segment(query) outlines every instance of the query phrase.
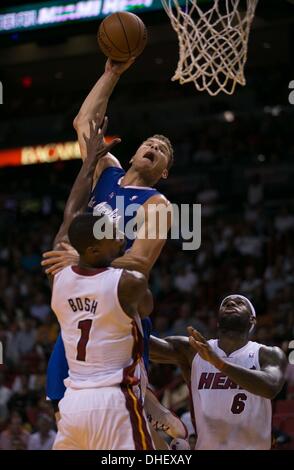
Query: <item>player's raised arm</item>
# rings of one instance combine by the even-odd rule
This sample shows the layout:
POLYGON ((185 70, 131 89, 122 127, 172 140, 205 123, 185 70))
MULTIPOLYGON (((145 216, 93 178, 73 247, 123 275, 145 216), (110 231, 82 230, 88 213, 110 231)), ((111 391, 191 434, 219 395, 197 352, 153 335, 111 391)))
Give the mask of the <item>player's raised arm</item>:
POLYGON ((245 368, 228 362, 219 357, 212 349, 209 344, 201 334, 190 326, 188 329, 190 336, 189 340, 191 345, 200 356, 221 371, 233 381, 244 389, 251 393, 265 398, 272 399, 279 393, 282 388, 285 381, 285 372, 287 364, 286 358, 282 350, 276 347, 268 347, 262 346, 259 351, 259 361, 261 370, 254 370, 245 368))
POLYGON ((138 225, 140 225, 137 236, 130 250, 121 257, 113 261, 112 266, 136 270, 144 274, 148 278, 152 268, 159 256, 166 242, 167 238, 172 222, 172 206, 168 200, 162 195, 158 194, 150 198, 138 211, 138 225))
POLYGON ((109 144, 105 144, 104 140, 104 136, 107 129, 107 118, 105 118, 103 126, 101 130, 99 129, 100 119, 98 116, 93 124, 93 120, 89 125, 90 132, 89 137, 84 136, 87 156, 84 161, 81 169, 74 183, 65 207, 63 221, 54 241, 54 249, 61 249, 64 247, 60 244, 67 241, 67 235, 68 229, 74 217, 85 211, 91 190, 93 174, 98 161, 120 141, 120 139, 115 139, 109 144))
MULTIPOLYGON (((125 70, 127 70, 134 61, 133 58, 125 62, 115 63, 109 59, 107 60, 104 73, 94 86, 86 98, 73 122, 74 127, 77 133, 82 158, 86 158, 86 146, 83 135, 89 136, 89 122, 95 119, 95 117, 98 113, 100 117, 100 126, 102 122, 107 108, 109 99, 120 77, 125 70)), ((113 166, 120 163, 114 159, 113 166)))

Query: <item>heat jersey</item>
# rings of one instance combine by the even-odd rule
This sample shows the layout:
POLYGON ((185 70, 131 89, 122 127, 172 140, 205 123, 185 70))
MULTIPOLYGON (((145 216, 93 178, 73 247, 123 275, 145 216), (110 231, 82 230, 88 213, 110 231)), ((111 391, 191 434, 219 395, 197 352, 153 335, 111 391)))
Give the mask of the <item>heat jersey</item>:
MULTIPOLYGON (((202 358, 197 354, 192 362, 191 381, 191 388, 198 439, 197 437, 196 450, 265 450, 271 448, 271 431, 272 409, 270 400, 250 393, 231 381, 228 377, 202 358)), ((259 357, 259 349, 263 345, 250 341, 242 348, 228 356, 218 346, 218 339, 207 341, 214 351, 222 358, 231 363, 250 369, 260 370, 259 357)))
POLYGON ((143 348, 141 326, 139 316, 135 319, 130 318, 122 309, 119 302, 117 291, 120 278, 123 270, 111 268, 92 270, 82 269, 78 267, 67 267, 55 276, 54 281, 51 306, 59 321, 69 369, 69 375, 64 384, 73 389, 90 389, 100 387, 109 387, 122 384, 129 384, 136 385, 143 379, 140 366, 143 348))

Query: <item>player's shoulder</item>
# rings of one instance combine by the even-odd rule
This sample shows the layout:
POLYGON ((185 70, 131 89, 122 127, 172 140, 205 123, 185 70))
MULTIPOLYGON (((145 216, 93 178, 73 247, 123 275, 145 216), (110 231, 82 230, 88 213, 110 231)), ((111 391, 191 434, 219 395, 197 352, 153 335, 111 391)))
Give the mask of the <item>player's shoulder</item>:
POLYGON ((169 200, 161 193, 157 191, 156 192, 156 193, 151 196, 150 197, 145 203, 144 205, 155 204, 155 205, 159 205, 170 206, 171 204, 169 200))
POLYGON ((65 266, 52 276, 53 284, 54 285, 57 281, 66 277, 68 277, 75 274, 75 266, 65 266))
POLYGON ((107 155, 100 159, 97 164, 96 166, 94 175, 93 180, 93 186, 95 186, 102 176, 111 173, 118 173, 122 175, 124 174, 124 171, 119 161, 113 154, 109 153, 107 153, 107 155))
POLYGON ((282 349, 277 346, 269 346, 257 343, 255 343, 260 345, 259 352, 259 360, 261 365, 279 365, 283 367, 286 367, 287 363, 287 359, 285 354, 282 350, 282 349))
POLYGON ((122 271, 118 286, 118 298, 124 312, 126 312, 132 303, 136 301, 147 289, 147 280, 145 276, 139 272, 124 269, 122 271))
POLYGON ((105 168, 103 169, 110 168, 115 168, 122 169, 121 165, 119 161, 113 154, 109 153, 107 153, 104 157, 100 159, 97 165, 100 163, 101 167, 105 168))
POLYGON ((121 275, 121 284, 125 283, 134 288, 138 287, 142 285, 146 286, 147 282, 147 279, 145 275, 137 271, 133 270, 123 269, 121 275))

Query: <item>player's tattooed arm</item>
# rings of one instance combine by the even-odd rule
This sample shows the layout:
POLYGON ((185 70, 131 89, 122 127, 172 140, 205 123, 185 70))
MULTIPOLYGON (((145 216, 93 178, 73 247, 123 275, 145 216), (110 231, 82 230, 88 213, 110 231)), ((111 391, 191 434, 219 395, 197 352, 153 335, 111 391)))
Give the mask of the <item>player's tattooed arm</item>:
MULTIPOLYGON (((74 127, 77 133, 82 159, 86 158, 87 151, 83 136, 89 136, 89 122, 95 119, 95 117, 99 112, 100 120, 99 126, 101 125, 104 118, 108 103, 110 97, 121 75, 125 71, 131 66, 135 59, 132 58, 126 62, 113 62, 112 60, 108 59, 106 63, 105 70, 103 74, 94 86, 84 101, 78 113, 73 122, 74 127)), ((117 166, 116 163, 120 166, 118 161, 113 160, 111 166, 117 166)), ((102 167, 105 164, 107 164, 107 160, 105 160, 98 165, 102 167)))
POLYGON ((139 227, 137 237, 130 250, 121 257, 112 262, 112 266, 119 268, 133 269, 142 273, 148 278, 151 270, 158 258, 166 242, 172 221, 172 207, 169 201, 162 195, 156 195, 152 197, 139 209, 137 217, 139 227))
POLYGON ((143 318, 151 314, 153 309, 153 297, 151 291, 149 290, 147 280, 145 276, 138 272, 124 270, 120 279, 118 290, 118 296, 120 304, 125 313, 133 319, 138 313, 142 319, 143 318))
MULTIPOLYGON (((58 251, 64 250, 64 242, 68 241, 67 235, 69 226, 74 218, 79 214, 84 212, 87 206, 91 189, 93 175, 97 162, 101 158, 121 140, 119 139, 115 139, 109 144, 104 143, 104 136, 107 129, 108 120, 105 118, 102 129, 99 128, 100 121, 97 116, 95 123, 91 122, 90 125, 90 133, 89 137, 84 136, 87 148, 87 157, 84 161, 81 169, 74 183, 65 207, 63 221, 55 238, 53 246, 54 254, 51 252, 43 254, 47 259, 42 262, 42 266, 47 266, 48 264, 52 264, 52 259, 58 257, 58 251)), ((70 256, 74 255, 72 252, 70 256)))
POLYGON ((190 335, 189 340, 191 345, 202 358, 212 364, 221 371, 233 381, 244 389, 251 393, 265 398, 272 399, 279 393, 283 386, 285 381, 285 372, 287 364, 287 360, 285 355, 281 349, 277 347, 261 347, 259 351, 259 359, 261 370, 254 370, 245 368, 228 362, 219 357, 211 348, 208 343, 199 332, 189 326, 188 331, 190 335))

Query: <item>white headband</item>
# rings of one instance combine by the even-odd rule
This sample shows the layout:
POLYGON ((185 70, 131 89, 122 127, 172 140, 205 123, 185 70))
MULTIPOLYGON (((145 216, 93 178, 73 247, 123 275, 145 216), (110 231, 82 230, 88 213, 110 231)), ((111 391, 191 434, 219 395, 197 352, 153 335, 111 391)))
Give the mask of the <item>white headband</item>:
MULTIPOLYGON (((248 304, 250 308, 251 314, 255 319, 256 317, 256 312, 254 307, 250 300, 246 297, 242 295, 238 294, 233 294, 225 297, 222 301, 220 307, 221 308, 226 300, 230 298, 238 297, 246 301, 248 304)), ((250 329, 249 332, 252 332, 254 328, 255 325, 253 324, 250 329)))

